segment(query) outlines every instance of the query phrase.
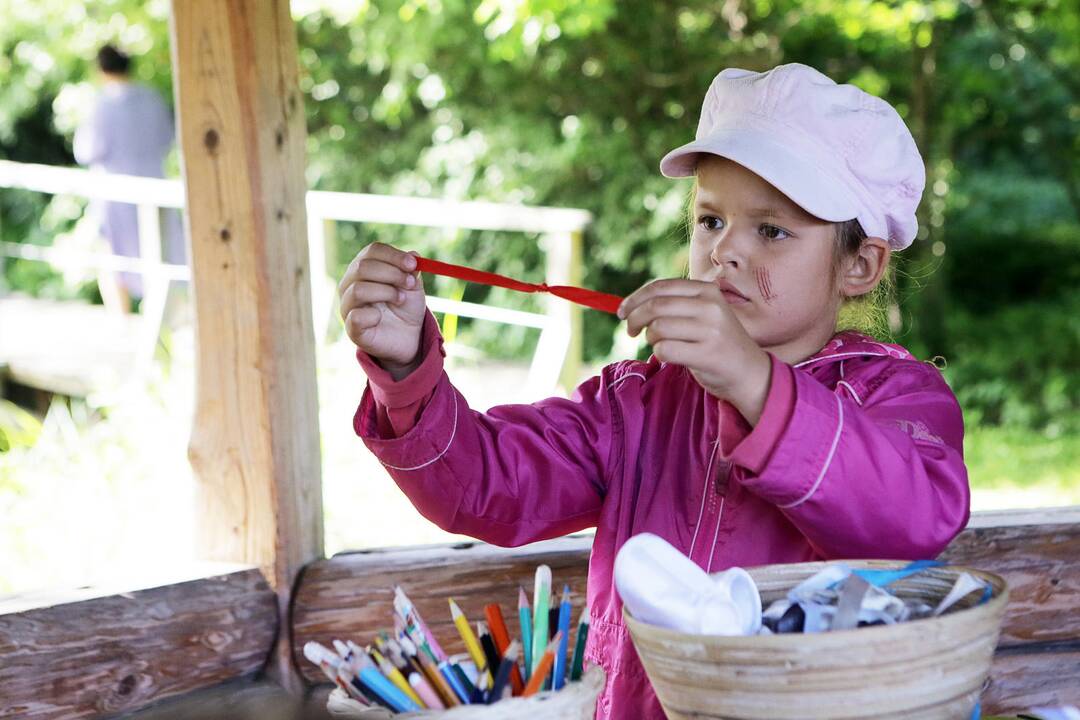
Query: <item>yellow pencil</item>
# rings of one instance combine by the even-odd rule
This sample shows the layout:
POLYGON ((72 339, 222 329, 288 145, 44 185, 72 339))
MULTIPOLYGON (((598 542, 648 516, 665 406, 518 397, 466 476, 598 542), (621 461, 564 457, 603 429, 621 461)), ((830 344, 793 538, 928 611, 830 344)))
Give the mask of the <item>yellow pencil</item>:
POLYGON ((478 674, 482 675, 489 674, 485 655, 475 635, 472 630, 466 617, 451 597, 449 603, 453 620, 465 644, 467 650, 477 667, 478 674))
POLYGON ((376 648, 368 646, 368 651, 375 661, 377 666, 384 676, 385 676, 406 695, 415 702, 422 708, 427 708, 426 704, 415 691, 400 671, 391 664, 376 648))

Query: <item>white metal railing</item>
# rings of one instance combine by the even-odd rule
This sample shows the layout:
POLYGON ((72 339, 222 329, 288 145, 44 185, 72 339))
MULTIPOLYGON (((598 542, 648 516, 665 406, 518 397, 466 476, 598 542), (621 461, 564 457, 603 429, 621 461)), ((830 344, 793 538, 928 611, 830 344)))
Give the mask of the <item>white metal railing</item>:
MULTIPOLYGON (((312 282, 312 303, 316 332, 324 331, 334 307, 336 281, 327 274, 327 244, 336 222, 344 221, 468 229, 541 233, 545 260, 545 281, 550 284, 566 284, 576 281, 579 270, 582 232, 592 219, 589 212, 576 209, 530 207, 475 201, 459 201, 309 190, 306 201, 312 282)), ((89 253, 0 241, 0 256, 16 257, 59 265, 74 265, 98 270, 140 272, 144 279, 139 367, 151 361, 170 283, 191 280, 188 266, 163 262, 159 215, 162 208, 182 209, 185 201, 182 181, 109 174, 87 170, 0 160, 0 188, 14 188, 136 204, 140 239, 140 258, 128 258, 105 253, 89 253)), ((535 397, 550 393, 561 378, 574 374, 580 361, 580 325, 575 308, 554 296, 546 299, 546 313, 530 313, 429 295, 428 304, 432 311, 539 329, 541 333, 530 367, 526 392, 535 397)))

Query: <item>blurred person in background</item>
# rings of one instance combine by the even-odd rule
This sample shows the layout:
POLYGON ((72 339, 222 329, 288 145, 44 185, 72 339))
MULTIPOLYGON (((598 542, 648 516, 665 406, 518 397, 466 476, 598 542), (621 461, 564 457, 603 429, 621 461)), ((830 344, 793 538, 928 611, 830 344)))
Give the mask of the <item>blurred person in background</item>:
MULTIPOLYGON (((88 120, 78 128, 74 140, 74 156, 79 163, 104 172, 160 178, 164 176, 163 163, 174 142, 174 125, 172 113, 156 91, 131 81, 132 59, 112 45, 104 45, 96 56, 102 86, 88 120)), ((134 204, 115 202, 93 202, 91 209, 98 223, 100 234, 107 239, 114 254, 134 258, 140 255, 137 209, 134 204)), ((142 276, 138 273, 122 272, 118 274, 102 273, 99 284, 104 304, 129 313, 133 301, 143 296, 142 276)), ((184 248, 174 214, 170 212, 164 231, 165 247, 163 258, 166 262, 184 263, 184 248)))

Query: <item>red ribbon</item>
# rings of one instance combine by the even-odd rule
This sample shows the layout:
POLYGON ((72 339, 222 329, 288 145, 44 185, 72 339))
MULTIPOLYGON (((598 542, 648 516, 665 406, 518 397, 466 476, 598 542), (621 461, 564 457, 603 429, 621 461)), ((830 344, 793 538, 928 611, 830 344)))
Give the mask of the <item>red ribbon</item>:
POLYGON ((460 279, 465 281, 500 287, 521 292, 546 292, 580 305, 615 314, 623 299, 615 295, 587 289, 570 286, 550 286, 545 283, 529 283, 493 273, 486 272, 417 256, 417 267, 418 271, 460 279))

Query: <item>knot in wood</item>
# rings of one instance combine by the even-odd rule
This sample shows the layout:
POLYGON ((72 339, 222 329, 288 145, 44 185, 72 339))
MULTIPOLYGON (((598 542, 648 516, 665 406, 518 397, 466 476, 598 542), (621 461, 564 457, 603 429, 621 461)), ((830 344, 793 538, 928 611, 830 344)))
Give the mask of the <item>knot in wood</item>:
POLYGON ((220 137, 218 132, 216 129, 210 128, 204 135, 204 146, 212 153, 216 151, 220 141, 220 137))

